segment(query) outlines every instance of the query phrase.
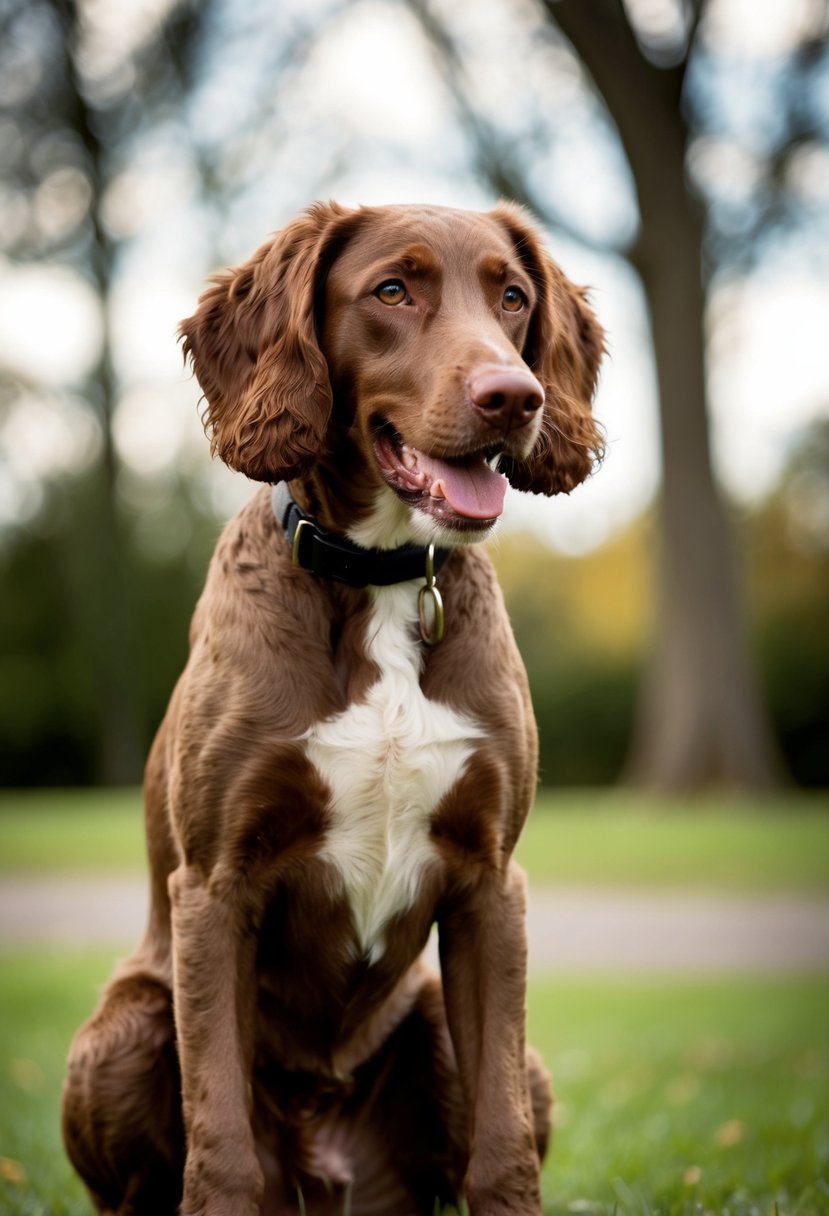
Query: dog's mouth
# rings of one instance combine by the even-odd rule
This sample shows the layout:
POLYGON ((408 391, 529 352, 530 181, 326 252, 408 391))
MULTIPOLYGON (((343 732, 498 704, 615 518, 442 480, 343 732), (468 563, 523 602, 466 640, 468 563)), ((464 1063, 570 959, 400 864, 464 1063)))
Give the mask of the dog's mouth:
POLYGON ((507 481, 493 466, 503 453, 500 445, 470 453, 437 458, 407 444, 391 425, 383 422, 375 433, 374 450, 380 472, 391 489, 408 504, 416 507, 442 525, 465 530, 489 528, 502 513, 507 481))

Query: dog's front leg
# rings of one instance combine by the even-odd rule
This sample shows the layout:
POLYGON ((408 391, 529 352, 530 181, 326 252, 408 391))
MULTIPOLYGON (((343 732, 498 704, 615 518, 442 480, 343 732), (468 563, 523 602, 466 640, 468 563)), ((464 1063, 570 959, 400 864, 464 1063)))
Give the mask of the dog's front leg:
POLYGON ((525 1041, 526 958, 526 881, 523 872, 512 863, 505 874, 485 876, 450 905, 440 917, 440 951, 447 1016, 469 1115, 469 1159, 464 1188, 471 1216, 534 1216, 540 1215, 539 1170, 528 1089, 525 1041))
POLYGON ((198 869, 184 866, 170 876, 174 962, 174 1007, 181 1074, 187 1149, 181 1216, 258 1216, 264 1182, 251 1130, 251 1074, 254 1036, 256 939, 248 909, 237 884, 206 880, 198 869))

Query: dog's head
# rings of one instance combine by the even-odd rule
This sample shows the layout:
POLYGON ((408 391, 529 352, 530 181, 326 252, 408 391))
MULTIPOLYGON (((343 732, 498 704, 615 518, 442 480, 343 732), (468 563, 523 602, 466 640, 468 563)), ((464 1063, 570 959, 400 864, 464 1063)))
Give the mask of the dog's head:
POLYGON ((264 482, 315 477, 322 469, 337 488, 351 487, 343 529, 380 496, 419 539, 438 537, 441 544, 485 534, 501 511, 506 476, 517 489, 546 494, 569 492, 587 476, 601 452, 601 439, 590 408, 603 348, 603 334, 585 299, 544 252, 537 232, 522 210, 507 203, 486 214, 414 206, 345 209, 334 204, 316 204, 237 269, 221 272, 180 329, 206 399, 205 423, 214 449, 228 465, 264 482))

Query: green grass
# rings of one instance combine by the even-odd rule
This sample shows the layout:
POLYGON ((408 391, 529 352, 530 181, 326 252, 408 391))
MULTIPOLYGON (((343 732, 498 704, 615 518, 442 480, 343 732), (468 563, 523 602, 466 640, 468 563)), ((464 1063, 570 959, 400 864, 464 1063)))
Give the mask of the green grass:
MULTIPOLYGON (((707 1212, 744 1216, 778 1216, 814 1216, 829 1212, 829 978, 682 980, 563 979, 530 988, 530 1038, 542 1051, 555 1076, 558 1127, 553 1150, 542 1179, 547 1216, 592 1213, 610 1216, 704 1216, 707 1212)), ((76 1026, 90 1010, 112 959, 99 953, 72 956, 43 953, 0 958, 0 1212, 19 1216, 89 1216, 86 1202, 61 1153, 58 1125, 58 1098, 67 1044, 76 1026)))
POLYGON ((530 995, 529 1034, 552 1066, 558 1101, 558 1129, 552 1158, 543 1178, 546 1212, 655 1213, 729 1212, 731 1216, 771 1216, 775 1201, 781 1214, 829 1213, 829 978, 812 979, 593 981, 535 984, 530 995))
POLYGON ((829 795, 794 795, 758 802, 723 797, 671 800, 618 791, 569 792, 562 794, 541 793, 517 848, 517 856, 533 882, 711 890, 764 894, 791 891, 829 894, 829 795))
MULTIPOLYGON (((829 795, 792 795, 760 803, 748 803, 735 798, 673 801, 611 791, 542 792, 518 847, 517 855, 535 883, 576 884, 722 890, 746 893, 829 892, 829 795)), ((145 864, 140 796, 135 790, 0 792, 0 872, 35 872, 141 870, 145 864)))
POLYGON ((0 872, 15 873, 105 872, 115 870, 142 870, 145 866, 141 794, 137 789, 89 789, 72 790, 0 791, 0 872))

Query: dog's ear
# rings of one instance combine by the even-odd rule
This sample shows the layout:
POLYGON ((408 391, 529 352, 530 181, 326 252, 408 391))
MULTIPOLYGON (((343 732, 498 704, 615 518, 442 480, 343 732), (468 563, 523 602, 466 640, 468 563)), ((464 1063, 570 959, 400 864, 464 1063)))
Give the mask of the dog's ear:
POLYGON ((299 476, 323 453, 333 401, 326 361, 318 343, 315 313, 323 278, 333 250, 356 214, 334 204, 315 204, 263 246, 241 267, 220 272, 200 299, 195 314, 182 322, 179 330, 185 356, 190 358, 205 398, 204 422, 214 454, 252 479, 273 482, 299 476))
POLYGON ((519 207, 502 203, 492 214, 505 227, 536 288, 537 298, 522 356, 544 388, 545 400, 539 435, 529 456, 523 461, 504 461, 502 470, 517 489, 549 495, 569 492, 586 478, 603 455, 603 436, 591 410, 604 344, 604 334, 581 289, 571 283, 543 249, 536 230, 519 207))

